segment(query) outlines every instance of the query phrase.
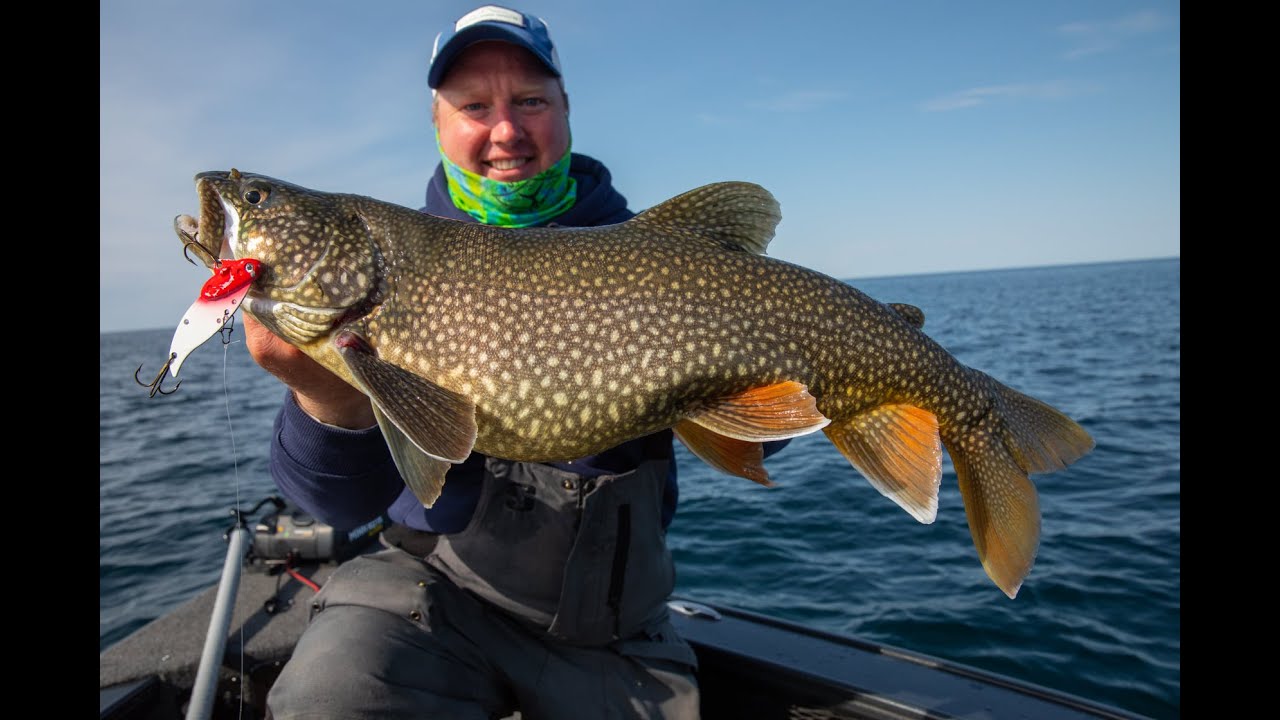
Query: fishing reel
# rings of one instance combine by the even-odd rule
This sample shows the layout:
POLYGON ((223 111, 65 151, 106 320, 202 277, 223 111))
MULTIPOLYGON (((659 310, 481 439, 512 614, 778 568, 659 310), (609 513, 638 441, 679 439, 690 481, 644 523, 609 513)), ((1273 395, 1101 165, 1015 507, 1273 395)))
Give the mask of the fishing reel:
POLYGON ((357 555, 375 539, 381 531, 391 524, 386 515, 380 515, 367 523, 349 531, 340 531, 295 508, 290 508, 279 496, 269 496, 247 514, 251 514, 270 501, 276 510, 265 515, 253 527, 252 544, 247 557, 248 562, 260 562, 268 565, 289 564, 303 562, 340 563, 357 555))

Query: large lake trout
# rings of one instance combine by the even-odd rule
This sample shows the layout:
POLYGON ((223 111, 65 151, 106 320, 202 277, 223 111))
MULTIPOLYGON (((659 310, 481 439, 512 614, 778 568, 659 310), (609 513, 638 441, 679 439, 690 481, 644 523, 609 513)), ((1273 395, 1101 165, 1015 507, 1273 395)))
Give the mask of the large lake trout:
POLYGON ((399 471, 424 506, 437 500, 447 470, 474 451, 518 461, 560 461, 586 456, 668 427, 699 457, 721 471, 769 485, 760 443, 821 431, 878 490, 925 524, 935 519, 944 445, 953 459, 975 547, 990 578, 1012 598, 1033 564, 1041 532, 1037 493, 1027 474, 1061 469, 1093 448, 1091 436, 1062 413, 963 364, 922 332, 923 314, 911 305, 884 305, 840 280, 763 255, 781 217, 776 200, 760 186, 737 182, 718 183, 687 192, 619 224, 604 227, 507 229, 444 219, 362 196, 321 192, 234 170, 196 176, 201 218, 178 217, 178 233, 216 255, 226 247, 235 258, 255 258, 263 264, 242 306, 271 331, 368 395, 399 471))

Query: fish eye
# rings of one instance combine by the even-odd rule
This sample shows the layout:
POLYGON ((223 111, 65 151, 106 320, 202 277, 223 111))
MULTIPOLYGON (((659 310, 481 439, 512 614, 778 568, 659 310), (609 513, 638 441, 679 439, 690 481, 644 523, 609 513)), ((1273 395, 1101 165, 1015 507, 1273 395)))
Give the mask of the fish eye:
POLYGON ((268 189, 262 188, 250 188, 244 192, 243 197, 246 202, 253 205, 257 205, 266 200, 270 193, 268 189))

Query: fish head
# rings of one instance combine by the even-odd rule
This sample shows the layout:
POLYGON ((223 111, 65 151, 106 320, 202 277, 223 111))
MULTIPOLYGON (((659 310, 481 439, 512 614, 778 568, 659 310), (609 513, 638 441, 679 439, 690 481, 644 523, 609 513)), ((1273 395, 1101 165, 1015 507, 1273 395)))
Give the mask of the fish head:
POLYGON ((330 334, 344 321, 367 310, 379 295, 381 258, 373 241, 371 232, 352 196, 316 191, 276 179, 235 170, 202 172, 195 177, 201 212, 197 233, 201 245, 210 248, 218 247, 222 256, 259 259, 262 267, 245 302, 244 308, 284 339, 300 345, 330 334))

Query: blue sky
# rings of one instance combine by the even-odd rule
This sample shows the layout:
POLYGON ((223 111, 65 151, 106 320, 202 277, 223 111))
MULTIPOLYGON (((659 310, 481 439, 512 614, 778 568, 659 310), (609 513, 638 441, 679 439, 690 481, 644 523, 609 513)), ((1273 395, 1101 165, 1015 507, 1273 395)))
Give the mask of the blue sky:
MULTIPOLYGON (((708 182, 747 179, 769 188, 782 204, 783 218, 768 254, 845 279, 867 277, 1174 256, 1180 255, 1180 4, 1115 0, 852 0, 825 2, 541 0, 512 6, 543 16, 559 49, 570 99, 574 149, 604 160, 634 211, 708 182)), ((197 214, 194 174, 234 167, 326 191, 355 193, 418 208, 436 159, 425 74, 434 35, 480 2, 279 0, 275 2, 113 0, 100 3, 100 331, 174 327, 209 273, 184 261, 171 221, 178 213, 197 214)))

